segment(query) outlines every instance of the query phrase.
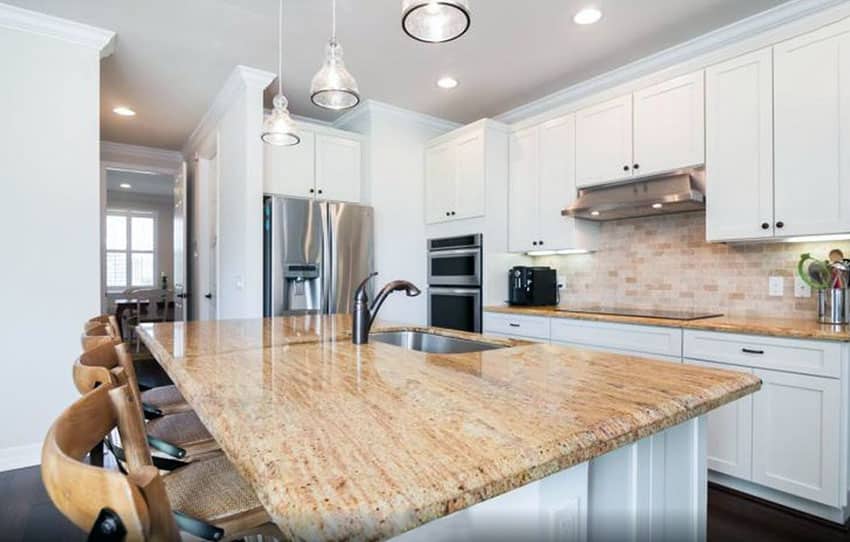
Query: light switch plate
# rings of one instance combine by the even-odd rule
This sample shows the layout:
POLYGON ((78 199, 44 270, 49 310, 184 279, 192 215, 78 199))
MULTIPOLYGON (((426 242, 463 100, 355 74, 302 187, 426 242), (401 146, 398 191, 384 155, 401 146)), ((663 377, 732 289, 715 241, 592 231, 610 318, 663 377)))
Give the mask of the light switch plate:
POLYGON ((769 279, 769 296, 775 297, 779 297, 783 296, 784 286, 784 281, 783 277, 771 276, 769 279))
POLYGON ((812 293, 811 288, 801 277, 795 275, 794 289, 795 297, 800 298, 807 298, 811 297, 812 293))

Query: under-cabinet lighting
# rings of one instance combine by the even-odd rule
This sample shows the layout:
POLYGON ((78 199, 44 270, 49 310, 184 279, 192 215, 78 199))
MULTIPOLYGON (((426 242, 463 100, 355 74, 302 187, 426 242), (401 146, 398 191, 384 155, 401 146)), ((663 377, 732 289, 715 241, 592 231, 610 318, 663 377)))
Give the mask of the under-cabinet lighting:
POLYGON ((663 208, 663 204, 661 203, 656 203, 652 205, 653 210, 654 209, 659 209, 663 208))
POLYGON ((131 184, 127 183, 120 183, 119 187, 123 189, 130 189, 132 188, 131 184))
POLYGON ((114 113, 121 116, 130 117, 135 116, 136 112, 130 108, 125 106, 118 106, 113 109, 114 113))
POLYGON ((526 255, 534 257, 539 256, 567 255, 587 254, 591 251, 580 249, 565 249, 563 250, 555 250, 533 251, 526 252, 526 255))
POLYGON ((784 239, 785 242, 792 243, 812 242, 845 241, 850 239, 850 234, 832 234, 830 235, 819 235, 803 236, 791 237, 784 239))

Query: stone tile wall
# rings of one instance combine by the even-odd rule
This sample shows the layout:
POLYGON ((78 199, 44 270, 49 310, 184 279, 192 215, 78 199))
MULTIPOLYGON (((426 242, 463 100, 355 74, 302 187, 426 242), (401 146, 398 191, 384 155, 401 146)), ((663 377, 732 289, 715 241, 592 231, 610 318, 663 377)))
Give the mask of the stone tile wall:
POLYGON ((722 312, 726 314, 777 317, 816 318, 815 293, 809 298, 794 298, 794 278, 800 254, 809 252, 825 260, 831 248, 840 248, 850 258, 850 242, 727 244, 706 243, 705 238, 705 214, 700 212, 602 223, 599 250, 591 254, 534 258, 535 264, 555 267, 566 279, 566 290, 562 292, 561 304, 566 306, 595 305, 601 304, 634 308, 658 308, 722 312), (784 296, 771 298, 768 293, 768 276, 784 276, 784 296))

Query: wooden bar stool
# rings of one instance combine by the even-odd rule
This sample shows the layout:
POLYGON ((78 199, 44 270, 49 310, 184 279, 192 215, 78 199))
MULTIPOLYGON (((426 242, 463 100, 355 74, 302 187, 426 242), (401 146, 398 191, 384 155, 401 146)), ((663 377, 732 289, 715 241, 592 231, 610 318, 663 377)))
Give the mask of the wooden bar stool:
POLYGON ((144 422, 139 414, 140 407, 129 386, 105 383, 82 397, 63 412, 49 430, 42 449, 41 474, 48 494, 56 507, 78 527, 90 533, 90 540, 149 540, 174 542, 181 539, 181 532, 206 540, 229 540, 256 534, 282 537, 259 502, 250 486, 222 456, 212 461, 193 464, 163 477, 154 466, 145 438, 144 422), (125 446, 127 474, 83 463, 87 451, 116 427, 125 446))
MULTIPOLYGON (((116 319, 113 315, 102 315, 88 320, 84 325, 84 331, 80 341, 84 352, 111 340, 115 345, 124 342, 116 319)), ((139 383, 143 389, 151 389, 173 384, 170 379, 158 363, 153 357, 135 355, 133 361, 137 368, 137 373, 141 373, 139 383)))
MULTIPOLYGON (((74 363, 73 372, 74 382, 79 392, 84 394, 102 385, 118 385, 126 383, 137 393, 137 401, 142 407, 143 414, 151 420, 145 425, 149 443, 158 452, 167 456, 172 460, 157 460, 158 465, 165 469, 173 469, 220 452, 219 446, 173 385, 168 391, 161 388, 141 392, 138 388, 131 355, 126 351, 126 344, 117 345, 106 342, 84 353, 74 363), (164 396, 168 397, 166 402, 156 402, 164 396)), ((102 450, 92 449, 92 462, 102 457, 102 450)), ((120 461, 124 452, 107 442, 120 461)))

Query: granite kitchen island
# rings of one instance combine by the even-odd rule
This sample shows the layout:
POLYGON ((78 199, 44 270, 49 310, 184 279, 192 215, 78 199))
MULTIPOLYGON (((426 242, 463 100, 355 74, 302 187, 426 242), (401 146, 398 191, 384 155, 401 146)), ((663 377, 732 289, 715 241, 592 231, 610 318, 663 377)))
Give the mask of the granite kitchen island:
MULTIPOLYGON (((495 338, 491 342, 505 348, 467 354, 428 354, 376 342, 361 346, 351 345, 347 315, 208 322, 146 324, 139 327, 140 335, 287 537, 298 540, 387 539, 412 540, 546 539, 559 540, 701 540, 705 538, 706 489, 704 413, 759 389, 761 382, 752 375, 646 360, 639 358, 495 338)), ((418 328, 377 323, 373 331, 418 328)), ((464 338, 465 333, 431 330, 464 338)))

